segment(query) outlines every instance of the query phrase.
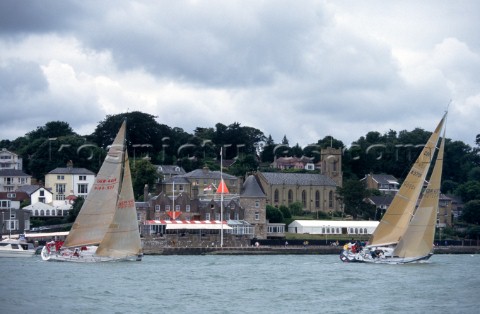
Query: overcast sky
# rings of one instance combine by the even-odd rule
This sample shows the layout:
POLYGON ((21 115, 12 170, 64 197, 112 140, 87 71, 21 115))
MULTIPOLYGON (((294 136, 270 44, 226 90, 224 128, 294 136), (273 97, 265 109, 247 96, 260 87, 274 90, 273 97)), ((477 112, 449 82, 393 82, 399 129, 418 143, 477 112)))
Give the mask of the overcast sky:
POLYGON ((0 139, 14 139, 50 121, 67 121, 77 134, 92 134, 96 125, 108 115, 137 110, 157 116, 159 123, 181 128, 190 133, 197 127, 213 127, 219 122, 228 125, 234 122, 259 129, 279 143, 285 134, 293 147, 297 143, 304 146, 330 135, 348 144, 370 131, 413 130, 416 126, 432 132, 450 102, 447 137, 473 145, 480 128, 480 1, 298 1, 196 1, 93 1, 35 1, 1 0, 0 5, 0 139))

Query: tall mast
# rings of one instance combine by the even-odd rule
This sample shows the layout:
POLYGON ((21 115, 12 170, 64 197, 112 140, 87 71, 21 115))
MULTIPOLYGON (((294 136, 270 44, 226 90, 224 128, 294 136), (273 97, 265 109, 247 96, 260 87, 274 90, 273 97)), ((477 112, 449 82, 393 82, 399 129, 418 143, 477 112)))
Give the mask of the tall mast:
MULTIPOLYGON (((223 247, 223 191, 221 191, 221 210, 220 214, 221 232, 221 236, 220 247, 223 247)), ((220 154, 221 161, 220 166, 220 171, 221 179, 220 184, 223 188, 222 182, 223 184, 223 162, 222 149, 221 147, 220 154)))

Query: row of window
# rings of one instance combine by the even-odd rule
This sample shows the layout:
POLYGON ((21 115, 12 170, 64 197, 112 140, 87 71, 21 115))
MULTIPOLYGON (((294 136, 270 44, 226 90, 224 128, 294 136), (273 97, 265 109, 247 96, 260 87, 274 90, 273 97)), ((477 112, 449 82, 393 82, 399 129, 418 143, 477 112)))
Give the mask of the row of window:
POLYGON ((32 211, 33 216, 67 216, 69 211, 70 210, 56 210, 54 209, 50 210, 46 209, 48 210, 36 210, 32 211))
MULTIPOLYGON (((86 181, 87 177, 86 175, 79 175, 78 178, 79 181, 86 181)), ((57 175, 57 180, 65 180, 65 176, 63 175, 57 175)))
MULTIPOLYGON (((159 205, 155 205, 155 212, 160 212, 161 210, 161 206, 159 205)), ((165 205, 165 211, 169 211, 171 210, 171 206, 169 205, 165 205)), ((185 210, 186 212, 190 212, 190 205, 185 205, 185 210)), ((180 205, 175 205, 175 210, 173 211, 180 211, 180 205)))
MULTIPOLYGON (((10 219, 5 221, 5 226, 6 230, 12 231, 19 230, 19 220, 14 220, 10 219)), ((25 220, 24 223, 25 225, 24 230, 30 230, 30 222, 29 220, 25 220)))
POLYGON ((26 177, 4 177, 3 180, 5 185, 10 185, 15 183, 15 179, 17 179, 16 182, 18 184, 27 184, 28 181, 26 177))
MULTIPOLYGON (((333 191, 329 191, 328 194, 328 208, 333 208, 334 204, 333 205, 334 200, 333 191)), ((315 208, 320 208, 320 199, 321 201, 320 195, 320 191, 317 190, 315 193, 315 208)), ((301 194, 302 205, 307 208, 307 191, 303 190, 301 194)), ((288 200, 288 204, 289 204, 293 203, 294 199, 292 190, 288 190, 287 194, 288 200)), ((277 188, 274 192, 274 201, 275 203, 279 203, 279 194, 280 194, 278 189, 277 188)), ((322 205, 325 207, 326 203, 322 205)), ((324 202, 327 201, 324 198, 324 202)))

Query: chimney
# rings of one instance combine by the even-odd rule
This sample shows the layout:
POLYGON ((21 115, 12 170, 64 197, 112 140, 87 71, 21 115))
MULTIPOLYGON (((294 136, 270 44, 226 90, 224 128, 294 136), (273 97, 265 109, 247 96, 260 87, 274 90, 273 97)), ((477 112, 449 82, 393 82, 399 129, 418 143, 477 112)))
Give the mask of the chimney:
POLYGON ((149 188, 148 184, 145 184, 144 189, 144 202, 147 202, 148 200, 148 196, 149 188))

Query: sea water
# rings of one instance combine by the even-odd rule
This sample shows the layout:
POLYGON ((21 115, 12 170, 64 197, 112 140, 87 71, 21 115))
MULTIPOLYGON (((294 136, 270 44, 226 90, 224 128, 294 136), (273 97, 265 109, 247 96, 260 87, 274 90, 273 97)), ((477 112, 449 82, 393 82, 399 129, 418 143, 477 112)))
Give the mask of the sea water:
POLYGON ((142 262, 127 262, 88 264, 45 262, 38 257, 30 258, 0 258, 1 279, 0 284, 0 313, 369 313, 480 313, 480 255, 434 255, 427 264, 382 265, 342 263, 336 255, 300 255, 220 256, 206 255, 202 256, 145 256, 142 262))

